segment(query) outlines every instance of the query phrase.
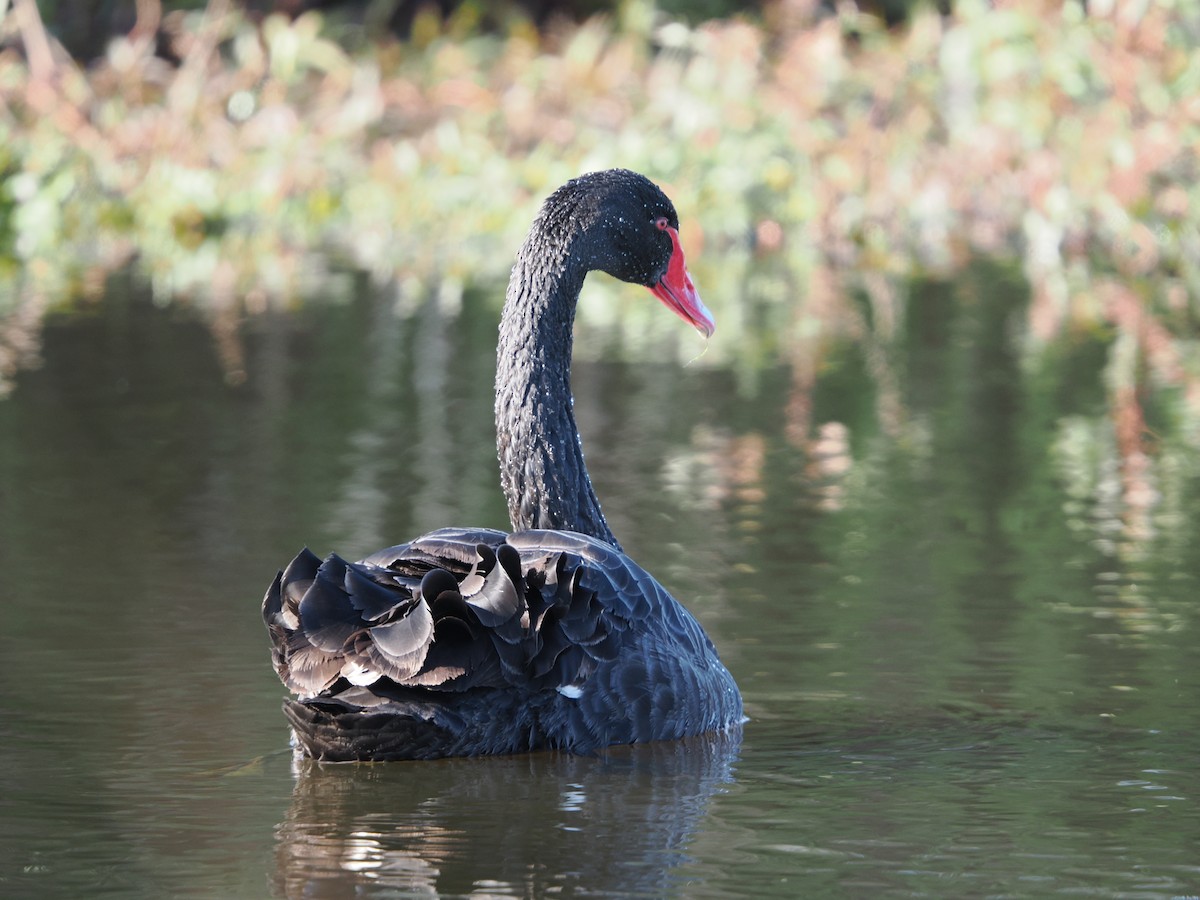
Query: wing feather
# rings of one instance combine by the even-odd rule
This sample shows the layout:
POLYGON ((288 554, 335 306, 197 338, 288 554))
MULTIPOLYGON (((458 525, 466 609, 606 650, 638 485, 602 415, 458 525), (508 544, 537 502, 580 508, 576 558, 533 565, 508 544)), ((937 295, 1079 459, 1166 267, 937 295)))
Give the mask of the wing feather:
POLYGON ((740 700, 728 674, 719 664, 701 627, 651 576, 614 547, 577 533, 533 530, 508 534, 487 529, 441 529, 351 564, 333 554, 322 562, 305 548, 277 578, 263 599, 263 615, 272 639, 274 667, 287 686, 304 697, 349 703, 348 697, 425 698, 422 702, 450 702, 453 696, 480 690, 507 690, 526 698, 547 696, 544 727, 560 734, 553 745, 576 746, 673 736, 665 729, 702 724, 719 727, 741 718, 740 700), (688 698, 713 694, 713 683, 728 696, 716 703, 688 698))

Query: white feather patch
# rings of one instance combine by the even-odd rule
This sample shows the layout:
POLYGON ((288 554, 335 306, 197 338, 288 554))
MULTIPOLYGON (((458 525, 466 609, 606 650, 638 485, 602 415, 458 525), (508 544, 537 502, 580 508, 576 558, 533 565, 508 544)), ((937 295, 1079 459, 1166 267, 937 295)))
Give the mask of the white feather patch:
POLYGON ((352 684, 358 686, 368 686, 379 680, 382 674, 375 670, 368 668, 353 660, 347 660, 342 667, 341 674, 352 684))

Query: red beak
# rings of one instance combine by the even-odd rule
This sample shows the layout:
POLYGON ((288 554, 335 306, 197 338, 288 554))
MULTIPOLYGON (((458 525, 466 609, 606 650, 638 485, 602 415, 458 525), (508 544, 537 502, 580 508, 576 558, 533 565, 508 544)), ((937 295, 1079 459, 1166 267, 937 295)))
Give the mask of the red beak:
POLYGON ((666 231, 672 240, 673 249, 667 272, 659 282, 649 288, 665 305, 703 334, 707 338, 711 337, 715 330, 715 322, 712 315, 702 302, 699 295, 687 270, 684 254, 676 228, 666 227, 666 231))

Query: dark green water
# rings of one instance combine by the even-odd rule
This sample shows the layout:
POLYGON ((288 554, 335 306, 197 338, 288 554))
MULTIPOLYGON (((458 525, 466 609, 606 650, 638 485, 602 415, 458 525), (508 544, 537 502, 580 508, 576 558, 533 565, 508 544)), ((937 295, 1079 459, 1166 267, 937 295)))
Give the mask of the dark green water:
POLYGON ((915 286, 897 336, 883 348, 832 342, 811 382, 782 367, 754 374, 715 367, 580 361, 575 370, 577 410, 593 475, 611 524, 627 549, 702 618, 743 689, 750 718, 742 742, 619 748, 587 759, 551 755, 372 766, 320 766, 292 760, 257 605, 274 572, 302 545, 355 556, 444 524, 503 525, 490 426, 495 315, 470 295, 460 316, 444 319, 431 306, 399 319, 384 297, 249 320, 221 357, 208 327, 184 309, 163 310, 116 290, 101 307, 48 320, 40 368, 22 373, 0 409, 0 897, 690 896, 1185 897, 1200 895, 1200 596, 1200 469, 1168 396, 1150 409, 1163 439, 1141 482, 1123 476, 1104 403, 1105 335, 1079 336, 1032 359, 1017 352, 1020 287, 985 274, 959 293, 938 285, 915 286))

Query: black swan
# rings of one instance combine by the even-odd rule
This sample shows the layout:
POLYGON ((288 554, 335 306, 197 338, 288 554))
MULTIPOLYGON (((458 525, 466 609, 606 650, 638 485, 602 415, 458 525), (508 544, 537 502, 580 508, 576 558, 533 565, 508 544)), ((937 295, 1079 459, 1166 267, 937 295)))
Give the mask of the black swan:
POLYGON ((578 177, 552 193, 540 210, 513 267, 500 327, 495 412, 500 472, 513 530, 444 528, 350 564, 334 554, 322 561, 305 549, 276 578, 262 602, 276 673, 298 697, 283 703, 299 749, 324 760, 418 759, 559 749, 581 753, 610 745, 670 739, 734 729, 744 718, 739 690, 701 626, 659 583, 624 554, 608 527, 586 471, 572 407, 569 379, 574 314, 584 277, 593 268, 647 287, 678 315, 709 337, 715 328, 687 273, 674 206, 655 184, 630 170, 611 170, 578 177))

